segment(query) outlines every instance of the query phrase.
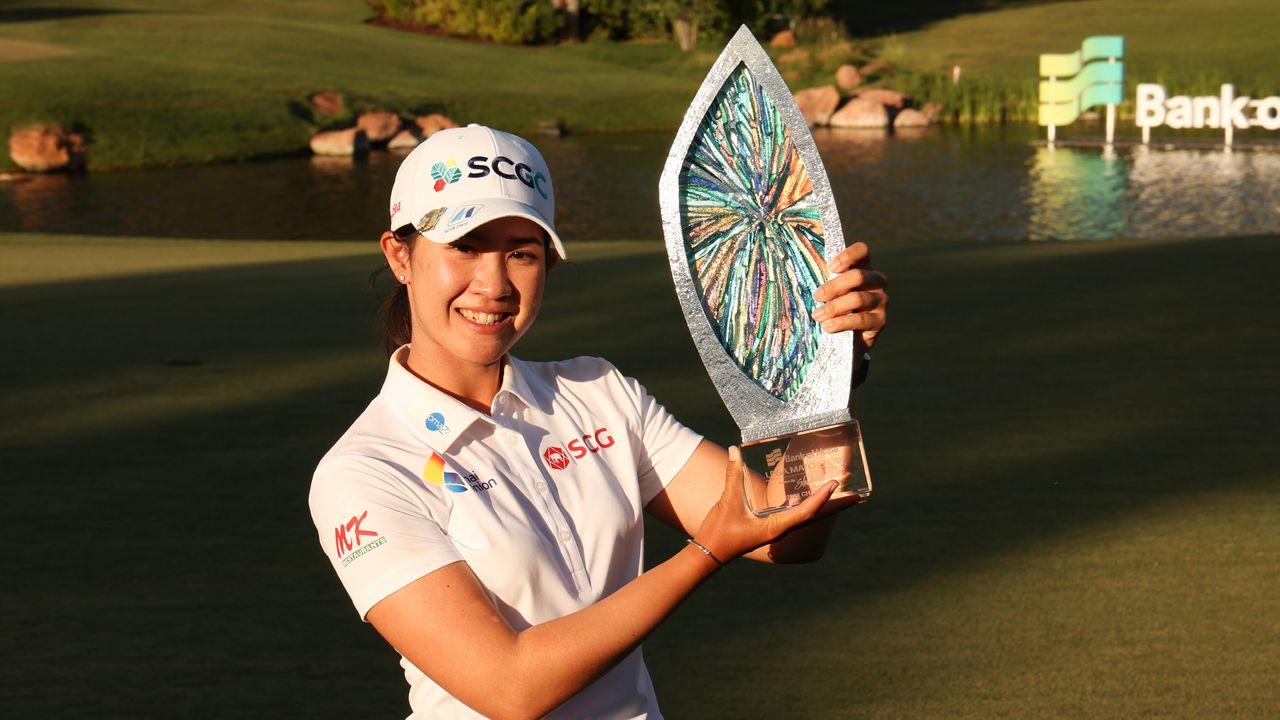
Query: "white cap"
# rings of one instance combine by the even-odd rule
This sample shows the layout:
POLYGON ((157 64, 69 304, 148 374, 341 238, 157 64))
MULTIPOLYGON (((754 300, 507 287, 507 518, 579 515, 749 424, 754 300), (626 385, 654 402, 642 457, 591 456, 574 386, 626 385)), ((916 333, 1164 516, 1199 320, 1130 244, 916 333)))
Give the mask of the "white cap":
POLYGON ((472 123, 464 128, 454 128, 437 131, 411 151, 399 167, 390 198, 390 226, 393 231, 410 224, 432 243, 447 244, 485 223, 503 217, 524 217, 546 229, 559 258, 567 257, 554 228, 554 193, 549 170, 540 152, 523 138, 472 123))

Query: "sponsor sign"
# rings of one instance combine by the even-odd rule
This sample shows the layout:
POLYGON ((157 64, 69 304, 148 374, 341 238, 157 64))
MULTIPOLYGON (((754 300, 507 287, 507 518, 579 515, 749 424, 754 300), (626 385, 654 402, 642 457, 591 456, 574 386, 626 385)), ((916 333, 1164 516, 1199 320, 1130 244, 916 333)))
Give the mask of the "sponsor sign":
POLYGON ((1084 39, 1080 50, 1065 54, 1043 54, 1039 59, 1040 76, 1038 122, 1048 128, 1048 140, 1053 143, 1056 127, 1068 125, 1089 109, 1101 105, 1107 106, 1107 143, 1112 142, 1114 135, 1114 107, 1123 100, 1124 71, 1123 64, 1124 43, 1122 36, 1093 36, 1084 39))
POLYGON ((1218 95, 1193 97, 1184 95, 1169 96, 1162 84, 1142 83, 1136 87, 1136 124, 1143 130, 1143 143, 1149 142, 1149 134, 1152 127, 1166 126, 1175 129, 1206 128, 1225 130, 1225 144, 1232 144, 1233 130, 1259 127, 1269 130, 1280 130, 1280 95, 1257 99, 1246 96, 1236 96, 1233 84, 1222 84, 1218 95))

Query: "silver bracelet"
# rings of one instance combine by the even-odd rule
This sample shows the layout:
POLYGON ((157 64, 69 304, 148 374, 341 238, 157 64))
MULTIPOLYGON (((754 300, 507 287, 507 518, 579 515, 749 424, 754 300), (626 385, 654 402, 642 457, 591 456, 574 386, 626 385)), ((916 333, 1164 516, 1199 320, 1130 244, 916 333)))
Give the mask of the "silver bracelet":
POLYGON ((709 549, 692 538, 688 538, 687 542, 699 550, 706 555, 716 563, 718 567, 724 567, 724 563, 719 560, 709 549))

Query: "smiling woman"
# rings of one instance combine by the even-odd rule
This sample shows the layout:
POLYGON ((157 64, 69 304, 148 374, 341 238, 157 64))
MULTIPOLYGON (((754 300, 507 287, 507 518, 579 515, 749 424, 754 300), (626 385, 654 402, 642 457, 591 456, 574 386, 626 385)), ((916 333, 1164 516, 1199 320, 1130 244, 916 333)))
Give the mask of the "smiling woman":
MULTIPOLYGON (((740 555, 767 562, 803 562, 821 556, 836 511, 859 501, 857 496, 828 501, 835 485, 829 483, 798 506, 761 518, 748 511, 743 494, 764 480, 745 471, 737 449, 723 450, 679 423, 636 382, 599 357, 532 364, 509 354, 538 316, 548 274, 566 253, 554 226, 554 192, 547 163, 532 145, 512 135, 475 125, 437 133, 410 153, 398 171, 390 202, 390 228, 381 235, 380 246, 399 285, 383 310, 383 324, 392 353, 383 390, 321 461, 313 480, 309 504, 322 546, 360 614, 402 654, 414 717, 661 718, 639 645, 703 580, 740 555), (688 534, 689 544, 671 558, 642 573, 645 511, 688 534)), ((865 246, 854 245, 832 261, 838 275, 821 286, 836 320, 832 330, 860 331, 869 344, 884 325, 885 276, 871 269, 865 246)))

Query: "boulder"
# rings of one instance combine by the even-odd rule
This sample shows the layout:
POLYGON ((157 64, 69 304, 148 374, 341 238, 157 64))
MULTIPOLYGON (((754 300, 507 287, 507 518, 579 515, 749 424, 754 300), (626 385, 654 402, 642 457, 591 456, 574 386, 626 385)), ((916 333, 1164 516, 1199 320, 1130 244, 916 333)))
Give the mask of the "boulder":
POLYGON ((930 123, 937 122, 942 113, 942 108, 940 104, 935 102, 926 102, 921 109, 921 112, 930 123))
POLYGON ((350 128, 345 130, 322 132, 317 134, 311 138, 310 143, 311 151, 317 155, 337 156, 368 152, 369 148, 369 141, 364 131, 359 128, 350 128))
POLYGON ((873 88, 861 92, 856 96, 860 99, 872 100, 894 109, 901 109, 907 105, 907 97, 902 93, 891 89, 883 88, 873 88))
POLYGON ((357 127, 364 132, 370 143, 380 143, 388 141, 401 130, 401 119, 394 113, 379 110, 364 112, 357 118, 357 127))
POLYGON ((862 80, 862 76, 856 67, 850 64, 843 64, 837 70, 835 76, 835 81, 838 88, 842 90, 850 90, 861 84, 862 80))
POLYGON ((326 116, 335 116, 340 114, 343 110, 343 100, 341 95, 333 91, 321 91, 311 96, 310 99, 311 106, 315 113, 326 116))
POLYGON ((387 145, 388 149, 398 149, 413 148, 422 142, 423 138, 417 126, 412 126, 402 130, 390 139, 387 145))
POLYGON ((848 102, 831 116, 829 123, 832 128, 889 128, 890 117, 885 105, 873 99, 866 99, 860 96, 848 102))
POLYGON ((826 125, 840 103, 840 94, 834 85, 817 87, 807 88, 795 93, 795 100, 802 114, 810 126, 817 126, 826 125))
POLYGON ((904 128, 927 127, 931 123, 926 116, 920 111, 913 108, 906 108, 901 110, 894 116, 893 125, 895 129, 904 128))
POLYGON ((84 169, 88 148, 85 136, 69 132, 57 125, 40 125, 17 130, 9 137, 9 154, 14 163, 27 172, 59 172, 76 171, 84 169))
POLYGON ((790 30, 783 30, 776 34, 770 41, 770 47, 781 49, 788 49, 796 47, 796 38, 794 33, 790 30))
POLYGON ((443 129, 458 127, 458 124, 448 117, 438 113, 433 113, 428 115, 419 117, 415 121, 421 130, 424 138, 428 138, 436 132, 443 129))
POLYGON ((808 50, 801 48, 797 48, 781 55, 777 58, 780 65, 785 65, 805 63, 809 61, 811 56, 808 50))

